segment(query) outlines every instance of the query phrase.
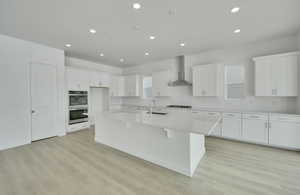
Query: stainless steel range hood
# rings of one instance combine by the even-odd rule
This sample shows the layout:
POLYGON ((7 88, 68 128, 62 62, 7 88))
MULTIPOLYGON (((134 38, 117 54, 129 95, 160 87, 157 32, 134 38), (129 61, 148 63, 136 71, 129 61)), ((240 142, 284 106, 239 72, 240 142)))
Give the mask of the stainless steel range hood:
POLYGON ((168 86, 172 87, 181 86, 192 86, 192 83, 188 82, 185 77, 186 73, 185 72, 186 69, 185 64, 184 56, 180 56, 176 58, 178 58, 178 76, 177 80, 174 81, 169 83, 168 86))

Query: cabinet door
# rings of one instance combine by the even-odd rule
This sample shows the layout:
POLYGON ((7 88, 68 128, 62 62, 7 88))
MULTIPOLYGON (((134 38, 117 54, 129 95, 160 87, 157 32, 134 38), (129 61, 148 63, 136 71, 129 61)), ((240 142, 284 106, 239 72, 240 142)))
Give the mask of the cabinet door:
POLYGON ((258 59, 255 60, 255 90, 256 96, 278 96, 282 97, 293 96, 298 96, 298 56, 294 54, 289 55, 271 56, 258 59))
POLYGON ((196 96, 218 96, 218 65, 216 64, 211 64, 209 65, 204 65, 198 66, 193 69, 193 95, 196 96))
POLYGON ((284 147, 300 149, 300 125, 299 123, 285 122, 279 122, 275 121, 270 123, 269 138, 270 144, 272 145, 284 147))
POLYGON ((277 82, 277 87, 276 85, 277 92, 276 96, 298 96, 298 58, 295 54, 291 56, 286 56, 278 57, 278 59, 276 59, 276 63, 274 75, 276 75, 277 76, 273 78, 272 82, 277 82))
POLYGON ((206 73, 206 77, 203 78, 207 78, 205 87, 204 88, 205 96, 218 96, 218 89, 217 85, 218 79, 217 75, 218 73, 218 69, 217 65, 209 65, 207 68, 207 70, 204 74, 206 73))
POLYGON ((241 128, 242 126, 242 122, 241 118, 234 118, 236 117, 229 118, 225 118, 227 117, 223 118, 223 122, 222 135, 224 137, 236 139, 240 139, 241 137, 242 132, 241 128))
POLYGON ((111 76, 107 73, 101 72, 103 73, 98 74, 100 75, 100 79, 99 82, 101 83, 99 83, 101 87, 109 87, 111 82, 111 76))
POLYGON ((212 133, 213 136, 222 136, 222 127, 219 123, 215 128, 213 132, 212 133))
POLYGON ((201 79, 200 75, 201 71, 199 68, 195 68, 193 71, 193 96, 201 96, 202 87, 200 83, 201 83, 201 79))
POLYGON ((164 71, 162 71, 153 73, 152 76, 152 92, 153 96, 169 96, 169 88, 168 84, 170 80, 170 71, 168 70, 164 71))
MULTIPOLYGON (((271 73, 270 60, 268 59, 260 59, 262 60, 257 60, 255 64, 255 92, 256 96, 270 96, 272 95, 271 84, 271 73)), ((274 94, 274 91, 273 92, 274 94)))
POLYGON ((99 72, 95 71, 90 71, 89 74, 90 86, 93 87, 97 87, 101 86, 101 82, 100 78, 101 76, 99 72))
POLYGON ((112 76, 111 79, 111 81, 109 89, 110 96, 115 97, 119 96, 118 92, 119 88, 119 77, 117 76, 112 76))
POLYGON ((67 68, 67 77, 68 89, 71 90, 83 90, 87 91, 89 88, 89 73, 86 71, 74 68, 67 68))
POLYGON ((124 80, 122 76, 112 76, 111 78, 110 87, 109 85, 110 92, 110 96, 115 97, 125 96, 124 95, 124 80))
POLYGON ((137 96, 139 95, 139 91, 138 86, 139 88, 139 77, 136 75, 129 75, 124 77, 125 83, 124 81, 125 85, 125 96, 137 96))
POLYGON ((267 144, 268 142, 268 121, 266 120, 259 120, 243 119, 243 126, 242 133, 242 137, 244 140, 253 142, 267 144))

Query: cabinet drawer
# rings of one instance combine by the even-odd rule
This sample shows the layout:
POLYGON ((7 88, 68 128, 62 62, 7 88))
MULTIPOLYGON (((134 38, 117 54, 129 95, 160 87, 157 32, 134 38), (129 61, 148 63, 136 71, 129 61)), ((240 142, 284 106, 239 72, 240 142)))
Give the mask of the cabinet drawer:
POLYGON ((270 114, 270 121, 276 121, 287 122, 300 123, 300 116, 298 115, 281 114, 270 114))
POLYGON ((222 114, 223 116, 223 118, 232 118, 241 119, 242 118, 242 114, 240 113, 227 112, 222 114))
POLYGON ((221 114, 219 112, 215 112, 205 111, 192 111, 193 114, 199 116, 218 116, 221 114))
POLYGON ((243 119, 256 120, 268 120, 268 114, 264 113, 243 113, 242 116, 243 119))

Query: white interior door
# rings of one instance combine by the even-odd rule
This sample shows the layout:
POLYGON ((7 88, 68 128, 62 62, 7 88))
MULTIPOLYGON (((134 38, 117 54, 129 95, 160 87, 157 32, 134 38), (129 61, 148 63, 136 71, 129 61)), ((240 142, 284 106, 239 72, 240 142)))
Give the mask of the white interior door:
POLYGON ((46 138, 55 136, 57 135, 56 120, 56 114, 58 109, 56 72, 56 67, 51 65, 41 64, 35 64, 37 63, 31 65, 31 87, 32 109, 32 141, 38 140, 46 138))

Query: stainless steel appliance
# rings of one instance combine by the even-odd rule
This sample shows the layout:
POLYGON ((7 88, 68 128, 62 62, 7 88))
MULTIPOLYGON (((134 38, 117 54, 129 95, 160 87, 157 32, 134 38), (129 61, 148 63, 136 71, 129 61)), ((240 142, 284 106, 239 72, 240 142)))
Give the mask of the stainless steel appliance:
POLYGON ((87 106, 88 104, 88 92, 86 91, 69 91, 69 105, 70 107, 77 106, 87 106))
POLYGON ((87 122, 89 121, 88 112, 88 92, 86 91, 69 91, 69 123, 70 125, 75 124, 87 122))
POLYGON ((88 122, 88 107, 79 107, 71 108, 70 106, 69 111, 69 123, 70 125, 75 124, 81 123, 88 122))

